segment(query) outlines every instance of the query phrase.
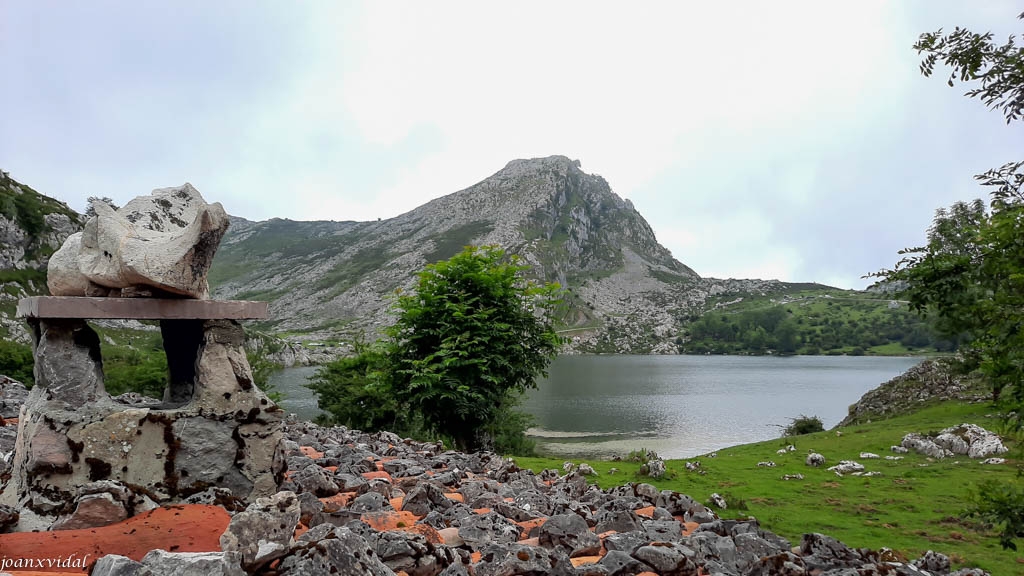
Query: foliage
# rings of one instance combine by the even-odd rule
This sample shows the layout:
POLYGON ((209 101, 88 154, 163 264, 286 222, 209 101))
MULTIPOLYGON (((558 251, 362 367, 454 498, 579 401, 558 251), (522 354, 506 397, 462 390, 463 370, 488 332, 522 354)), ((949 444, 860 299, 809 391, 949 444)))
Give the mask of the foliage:
POLYGON ((1001 546, 1006 549, 1017 550, 1014 539, 1024 537, 1024 487, 1019 482, 1015 483, 986 480, 978 485, 977 492, 972 495, 972 507, 968 510, 967 515, 973 517, 977 517, 1000 528, 999 537, 1001 546))
MULTIPOLYGON (((861 461, 869 470, 883 473, 877 477, 837 477, 825 468, 807 467, 804 461, 810 450, 827 456, 829 466, 863 452, 884 453, 910 431, 927 432, 971 421, 989 429, 999 426, 998 417, 985 417, 993 411, 989 405, 951 401, 882 421, 842 428, 842 437, 831 431, 718 449, 716 457, 695 456, 686 460, 666 460, 667 471, 678 473, 677 478, 637 478, 640 462, 572 459, 577 463, 585 461, 600 474, 590 480, 607 489, 629 481, 650 483, 658 488, 680 491, 703 503, 713 491, 726 497, 730 508, 720 513, 723 519, 756 517, 762 527, 787 538, 796 546, 804 533, 821 532, 837 538, 853 548, 891 548, 911 560, 931 549, 949 555, 956 567, 979 566, 993 574, 1020 574, 1019 554, 1001 550, 997 531, 976 519, 957 516, 978 482, 988 480, 1005 485, 1017 481, 1013 466, 968 464, 961 457, 934 461, 913 452, 896 461, 882 459, 861 461), (781 481, 781 475, 801 473, 805 480, 781 481), (700 472, 686 470, 685 462, 700 461, 700 472), (778 448, 793 443, 798 450, 777 455, 778 448), (778 465, 772 468, 757 467, 757 462, 771 460, 778 465), (734 510, 734 502, 745 501, 749 511, 734 510), (620 471, 608 475, 613 466, 620 471)), ((516 458, 516 465, 539 472, 547 468, 560 469, 565 457, 551 458, 516 458)))
POLYGON ((554 329, 551 318, 557 303, 557 284, 540 285, 523 279, 522 274, 527 268, 496 246, 479 248, 471 246, 449 260, 430 265, 419 274, 414 293, 399 296, 397 304, 398 319, 387 331, 391 340, 392 388, 397 400, 422 417, 426 428, 452 437, 460 449, 471 450, 486 447, 489 442, 483 432, 503 411, 508 410, 511 396, 536 386, 535 379, 544 375, 561 342, 554 329))
MULTIPOLYGON (((1011 162, 975 177, 983 187, 990 189, 991 203, 988 209, 980 199, 937 212, 925 246, 900 251, 905 255, 893 270, 883 270, 876 275, 908 287, 906 291, 915 310, 937 314, 946 333, 966 334, 970 342, 966 357, 975 363, 989 382, 994 402, 999 400, 1005 388, 1012 387, 1016 411, 1012 422, 1018 430, 1023 426, 1024 388, 1020 381, 1024 371, 1024 193, 1024 162, 1011 162)), ((938 60, 953 68, 948 83, 981 81, 966 94, 1003 113, 1008 123, 1021 118, 1024 107, 1024 49, 1016 47, 1012 35, 1004 46, 992 43, 992 33, 978 34, 957 27, 952 34, 943 35, 941 31, 922 35, 914 48, 925 55, 920 72, 930 77, 938 60)), ((1000 542, 1004 548, 1016 548, 1014 539, 1024 535, 1024 490, 1018 478, 1016 483, 982 483, 970 512, 1002 527, 1000 542)))
POLYGON ((34 384, 33 372, 34 361, 31 347, 4 339, 0 339, 0 375, 5 375, 24 384, 29 388, 34 384))
POLYGON ((391 370, 387 350, 383 343, 369 345, 359 342, 356 346, 356 356, 343 358, 320 367, 308 385, 318 396, 318 406, 330 415, 333 423, 344 425, 350 428, 369 431, 388 430, 401 435, 413 435, 413 427, 408 410, 399 404, 392 392, 390 384, 391 370))
POLYGON ((280 403, 283 398, 282 393, 274 388, 273 384, 269 380, 271 375, 283 369, 282 365, 269 359, 264 349, 257 350, 259 351, 247 350, 246 352, 247 360, 250 365, 254 384, 268 396, 268 398, 276 403, 280 403))
POLYGON ((913 351, 951 351, 957 348, 957 339, 945 337, 932 326, 930 320, 923 320, 903 305, 891 306, 891 298, 862 292, 843 292, 834 289, 795 292, 781 302, 759 298, 752 299, 708 312, 690 322, 686 327, 688 339, 678 341, 684 353, 741 354, 865 354, 907 354, 913 351))
POLYGON ((397 322, 387 330, 387 338, 372 345, 357 344, 357 355, 321 367, 310 387, 318 394, 320 406, 339 423, 366 430, 389 429, 399 433, 425 437, 450 439, 460 450, 490 448, 518 453, 532 449, 524 434, 530 420, 514 410, 520 394, 535 385, 536 378, 544 375, 561 342, 554 330, 552 320, 558 300, 558 285, 539 285, 522 277, 527 268, 496 247, 468 247, 451 259, 428 265, 419 275, 414 292, 398 296, 396 303, 397 322))
MULTIPOLYGON (((955 85, 955 81, 966 82, 980 80, 980 86, 970 89, 965 95, 979 98, 987 106, 1002 112, 1008 123, 1021 118, 1024 107, 1024 47, 1017 47, 1012 35, 1004 45, 994 44, 992 33, 978 34, 957 26, 952 33, 943 36, 942 29, 935 32, 922 34, 914 47, 921 54, 926 54, 919 68, 924 76, 932 76, 937 61, 941 61, 953 69, 946 83, 951 87, 955 85)), ((1017 17, 1024 20, 1024 12, 1017 17)))
POLYGON ((116 346, 107 344, 102 345, 105 389, 113 396, 128 392, 134 392, 157 399, 163 398, 169 375, 168 365, 159 332, 152 332, 133 337, 130 344, 116 346))
POLYGON ((96 216, 95 203, 98 202, 103 202, 115 210, 119 208, 110 197, 99 197, 91 196, 87 198, 87 207, 84 214, 86 218, 96 216))
POLYGON ((815 416, 799 415, 799 417, 791 419, 791 423, 787 426, 783 427, 783 437, 796 436, 824 431, 823 421, 819 417, 815 416))

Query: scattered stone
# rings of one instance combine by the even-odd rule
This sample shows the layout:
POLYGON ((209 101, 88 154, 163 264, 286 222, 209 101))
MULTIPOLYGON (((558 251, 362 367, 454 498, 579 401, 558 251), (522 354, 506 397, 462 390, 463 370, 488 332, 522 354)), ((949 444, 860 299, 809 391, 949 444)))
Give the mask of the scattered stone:
POLYGON ((717 493, 712 493, 709 500, 713 505, 720 509, 724 510, 728 508, 726 500, 722 496, 717 493))
POLYGON ((904 459, 904 457, 902 456, 897 456, 887 455, 884 459, 891 461, 898 461, 904 459))
POLYGON ((248 571, 254 570, 284 555, 287 547, 290 543, 301 514, 301 508, 298 496, 292 492, 284 491, 267 498, 259 498, 242 512, 235 514, 226 530, 220 538, 221 549, 226 552, 236 552, 240 554, 242 563, 248 571))
POLYGON ((659 459, 649 461, 645 464, 641 466, 640 473, 656 479, 664 476, 666 472, 666 466, 664 461, 659 459))
POLYGON ((28 390, 22 383, 0 374, 0 420, 8 418, 17 418, 22 405, 28 397, 28 390))
POLYGON ((806 458, 805 462, 807 466, 818 467, 822 466, 827 462, 824 456, 818 453, 811 452, 806 458))
POLYGON ((113 554, 109 554, 98 559, 94 566, 90 576, 144 576, 145 567, 141 563, 124 556, 113 554))
POLYGON ((549 517, 539 529, 538 538, 540 546, 550 549, 560 549, 571 557, 595 555, 599 553, 601 548, 601 541, 595 534, 591 532, 585 520, 578 514, 561 514, 549 517))
POLYGON ((784 447, 780 449, 775 452, 780 455, 783 455, 787 453, 787 451, 784 447))
POLYGON ((971 458, 978 459, 986 458, 1007 452, 1008 450, 997 435, 977 425, 966 423, 952 427, 943 430, 934 438, 929 438, 917 433, 909 433, 903 439, 901 446, 908 449, 912 449, 929 457, 938 459, 960 455, 965 455, 971 458))
POLYGON ((915 567, 924 570, 933 574, 947 574, 950 570, 950 560, 946 555, 928 550, 922 557, 910 562, 915 567))
POLYGON ((786 451, 789 452, 794 452, 797 450, 795 446, 796 445, 790 444, 786 446, 786 451))
POLYGON ((890 450, 895 453, 901 454, 905 454, 909 452, 908 448, 901 446, 897 446, 895 445, 890 447, 890 450))
POLYGON ((597 476, 598 474, 589 464, 583 463, 579 465, 578 470, 579 473, 585 476, 597 476))
POLYGON ((798 473, 796 474, 787 474, 782 476, 783 481, 784 480, 803 480, 804 478, 803 474, 798 473))
POLYGON ((980 463, 985 464, 990 464, 994 465, 1003 464, 1007 461, 1003 458, 994 457, 985 459, 980 463))
POLYGON ((864 471, 864 466, 855 461, 849 461, 843 460, 838 464, 827 469, 841 476, 847 474, 864 471))
POLYGON ((701 464, 700 461, 695 461, 691 462, 686 462, 685 466, 688 471, 695 471, 701 468, 701 464))
POLYGON ((776 463, 772 461, 763 461, 757 463, 757 467, 776 467, 776 463))
POLYGON ((145 570, 139 573, 148 576, 244 576, 245 574, 241 567, 238 553, 229 552, 209 552, 173 553, 162 550, 153 550, 144 557, 141 563, 145 570))
POLYGON ((862 452, 858 455, 862 459, 877 459, 881 457, 877 454, 869 452, 862 452))

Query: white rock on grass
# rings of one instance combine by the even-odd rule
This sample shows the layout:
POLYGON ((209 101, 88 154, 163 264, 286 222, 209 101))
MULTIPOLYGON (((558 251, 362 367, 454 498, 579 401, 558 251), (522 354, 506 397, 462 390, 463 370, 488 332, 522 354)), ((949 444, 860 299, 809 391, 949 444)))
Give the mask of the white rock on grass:
POLYGON ((1003 464, 1007 461, 1004 458, 993 457, 985 459, 980 464, 989 464, 994 465, 1003 464))
POLYGON ((712 493, 709 499, 712 504, 718 508, 723 510, 727 509, 727 504, 726 500, 722 496, 717 493, 712 493))
POLYGON ((868 452, 861 452, 858 456, 862 459, 877 459, 881 457, 877 454, 868 452))
POLYGON ((829 471, 833 471, 838 475, 842 475, 851 474, 857 472, 864 472, 864 466, 855 461, 849 461, 843 460, 838 464, 828 468, 829 471))
POLYGON ((824 456, 818 453, 811 452, 806 458, 805 462, 807 466, 818 467, 822 466, 827 462, 824 456))

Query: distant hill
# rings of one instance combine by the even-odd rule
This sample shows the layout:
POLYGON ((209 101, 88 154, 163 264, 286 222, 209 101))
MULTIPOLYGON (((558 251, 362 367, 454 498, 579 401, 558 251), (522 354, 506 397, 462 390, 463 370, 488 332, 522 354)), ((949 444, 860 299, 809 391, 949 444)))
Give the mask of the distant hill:
MULTIPOLYGON (((889 304, 893 294, 844 291, 822 285, 765 280, 703 279, 659 244, 647 221, 601 177, 583 172, 578 161, 556 156, 512 161, 495 174, 474 185, 387 220, 356 222, 270 220, 258 223, 234 217, 210 271, 214 297, 270 300, 271 318, 254 328, 308 345, 287 350, 297 360, 324 357, 326 350, 359 336, 372 337, 392 321, 388 311, 395 291, 411 287, 415 274, 427 264, 451 257, 468 244, 497 244, 522 257, 537 278, 563 284, 567 306, 561 331, 570 341, 569 351, 611 353, 777 353, 788 340, 786 325, 775 335, 777 312, 762 313, 771 307, 784 307, 796 326, 797 353, 897 353, 935 349, 937 343, 920 320, 903 306, 889 304), (715 330, 723 322, 735 328, 715 330)), ((0 336, 28 343, 23 323, 12 319, 17 298, 45 292, 45 261, 67 236, 81 228, 84 218, 65 205, 3 175, 0 179, 0 336)))

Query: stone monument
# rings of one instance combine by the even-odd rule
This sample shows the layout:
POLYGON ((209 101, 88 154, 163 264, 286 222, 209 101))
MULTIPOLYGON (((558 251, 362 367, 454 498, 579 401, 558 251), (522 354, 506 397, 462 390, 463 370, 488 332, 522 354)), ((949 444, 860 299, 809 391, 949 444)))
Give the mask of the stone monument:
POLYGON ((70 517, 84 485, 113 480, 156 504, 174 502, 212 487, 224 488, 246 501, 275 493, 285 467, 276 450, 281 436, 281 411, 255 384, 244 350, 244 332, 238 320, 267 317, 266 302, 210 301, 206 275, 229 220, 220 204, 208 204, 189 183, 180 187, 155 190, 151 196, 139 197, 117 210, 101 202, 81 233, 71 236, 49 262, 48 285, 53 296, 25 298, 18 303, 18 315, 28 320, 34 335, 35 383, 20 412, 12 475, 0 497, 0 504, 12 505, 36 518, 35 526, 70 517), (85 321, 89 319, 159 320, 169 367, 168 383, 161 401, 122 403, 105 392, 99 336, 85 321))

